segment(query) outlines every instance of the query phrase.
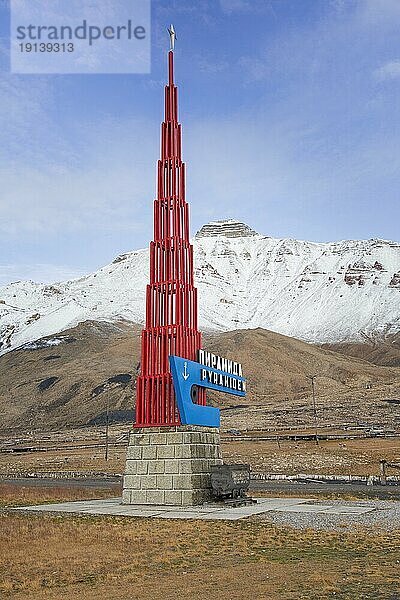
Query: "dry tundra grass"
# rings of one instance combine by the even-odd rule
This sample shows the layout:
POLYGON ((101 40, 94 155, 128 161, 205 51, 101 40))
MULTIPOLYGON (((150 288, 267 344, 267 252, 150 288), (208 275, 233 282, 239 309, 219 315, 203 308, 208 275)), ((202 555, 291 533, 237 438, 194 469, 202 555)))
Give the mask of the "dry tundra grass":
POLYGON ((107 498, 120 495, 120 486, 117 484, 109 489, 102 487, 85 487, 71 486, 73 487, 59 486, 52 487, 42 486, 39 487, 27 485, 16 486, 11 483, 4 482, 0 484, 0 508, 50 503, 107 498))
MULTIPOLYGON (((224 459, 228 462, 249 462, 254 472, 277 473, 291 475, 302 473, 323 475, 332 474, 365 476, 372 475, 380 475, 380 459, 400 463, 400 438, 375 438, 365 439, 361 438, 350 440, 334 440, 320 441, 317 446, 314 440, 304 441, 280 441, 279 447, 277 441, 262 441, 256 442, 236 441, 223 444, 223 451, 224 459)), ((390 471, 394 475, 398 475, 400 471, 390 471)))
POLYGON ((237 522, 171 521, 114 517, 64 517, 3 514, 0 518, 0 596, 4 598, 55 599, 157 600, 218 598, 222 600, 265 599, 360 599, 395 598, 400 590, 400 531, 373 534, 361 531, 349 533, 298 531, 288 528, 277 528, 263 522, 249 520, 237 522))
MULTIPOLYGON (((314 474, 379 475, 379 460, 383 458, 389 461, 400 462, 400 438, 381 438, 344 440, 321 441, 317 447, 314 440, 304 441, 279 441, 279 447, 277 441, 222 441, 222 452, 225 462, 242 462, 249 463, 255 472, 294 474, 301 473, 314 474)), ((125 465, 126 451, 124 447, 110 449, 108 462, 104 461, 104 449, 100 448, 70 450, 66 449, 40 453, 0 454, 0 474, 57 471, 68 471, 108 473, 123 473, 125 465)), ((91 442, 90 429, 86 434, 87 440, 91 442)))

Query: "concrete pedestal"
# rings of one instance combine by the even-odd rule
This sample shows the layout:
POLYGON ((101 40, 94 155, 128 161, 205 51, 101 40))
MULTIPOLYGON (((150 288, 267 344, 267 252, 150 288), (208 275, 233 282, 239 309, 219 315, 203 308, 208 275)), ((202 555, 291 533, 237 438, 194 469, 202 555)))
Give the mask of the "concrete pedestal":
POLYGON ((217 428, 193 426, 181 426, 177 427, 154 427, 134 429, 130 432, 123 486, 123 504, 139 504, 193 506, 211 499, 211 488, 210 479, 211 465, 222 464, 219 433, 217 428))

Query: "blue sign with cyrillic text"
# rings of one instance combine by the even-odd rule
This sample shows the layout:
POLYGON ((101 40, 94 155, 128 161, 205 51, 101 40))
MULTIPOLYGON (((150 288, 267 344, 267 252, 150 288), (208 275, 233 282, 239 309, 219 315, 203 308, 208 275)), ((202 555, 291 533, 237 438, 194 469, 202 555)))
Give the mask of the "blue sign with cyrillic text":
MULTIPOLYGON (((230 368, 226 372, 201 363, 192 361, 176 356, 170 356, 169 359, 171 372, 173 377, 174 386, 176 398, 182 424, 215 427, 220 427, 220 410, 216 408, 196 404, 192 401, 191 392, 193 386, 197 386, 235 395, 240 396, 245 396, 246 392, 246 381, 242 376, 237 374, 238 370, 230 368)), ((229 366, 238 364, 229 360, 229 366)), ((239 371, 241 374, 241 367, 239 371)))

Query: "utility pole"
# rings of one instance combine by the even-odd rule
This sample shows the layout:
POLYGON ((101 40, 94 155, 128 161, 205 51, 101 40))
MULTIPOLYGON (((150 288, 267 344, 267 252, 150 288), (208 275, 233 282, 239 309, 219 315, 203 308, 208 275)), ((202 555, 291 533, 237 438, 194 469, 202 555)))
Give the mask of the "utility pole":
POLYGON ((105 461, 108 461, 108 448, 109 428, 109 392, 105 395, 107 396, 106 415, 106 424, 105 435, 106 439, 105 440, 105 461))
POLYGON ((386 477, 386 465, 387 461, 383 459, 383 460, 380 461, 380 484, 382 485, 386 485, 387 482, 386 477))
POLYGON ((318 421, 316 408, 315 393, 315 384, 314 382, 317 376, 318 375, 309 375, 311 376, 307 376, 311 381, 312 389, 312 393, 313 411, 314 419, 315 435, 316 445, 319 445, 318 430, 318 421))

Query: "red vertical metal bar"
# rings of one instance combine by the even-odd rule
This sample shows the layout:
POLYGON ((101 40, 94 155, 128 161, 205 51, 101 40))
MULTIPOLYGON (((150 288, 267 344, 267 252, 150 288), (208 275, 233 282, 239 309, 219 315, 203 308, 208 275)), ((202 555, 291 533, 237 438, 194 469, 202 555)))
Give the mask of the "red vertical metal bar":
POLYGON ((177 242, 177 239, 173 239, 171 242, 171 280, 175 281, 179 277, 176 264, 177 242))
POLYGON ((166 281, 170 281, 172 277, 171 270, 171 241, 169 238, 166 244, 166 248, 165 265, 166 263, 165 279, 166 281))
POLYGON ((162 325, 165 327, 168 323, 168 303, 169 305, 167 298, 168 291, 168 287, 169 283, 163 285, 163 303, 164 301, 163 308, 163 321, 162 325))
MULTIPOLYGON (((180 224, 179 222, 180 228, 179 235, 182 239, 183 237, 183 222, 184 210, 182 202, 180 202, 179 209, 180 220, 179 218, 180 224)), ((184 270, 187 271, 187 269, 184 270)))
POLYGON ((152 376, 150 376, 147 383, 148 385, 149 405, 149 412, 148 417, 150 421, 151 422, 155 422, 154 419, 154 412, 153 393, 152 376))
POLYGON ((163 307, 162 324, 164 328, 163 331, 165 331, 165 328, 168 322, 167 313, 168 315, 168 305, 167 296, 168 292, 167 288, 168 284, 163 284, 163 307))
POLYGON ((162 378, 156 378, 156 392, 157 412, 157 422, 161 422, 161 384, 162 378))
MULTIPOLYGON (((160 286, 158 283, 155 288, 155 313, 153 323, 153 327, 158 327, 160 324, 160 305, 161 301, 160 286)), ((155 346, 154 351, 156 354, 157 346, 156 348, 155 346)))
MULTIPOLYGON (((188 261, 192 266, 193 264, 193 248, 194 247, 190 246, 186 249, 186 252, 188 257, 188 261)), ((193 276, 193 267, 188 273, 188 279, 187 283, 190 285, 194 285, 192 284, 194 283, 192 278, 193 276)))
MULTIPOLYGON (((137 402, 136 405, 136 420, 140 422, 144 421, 143 420, 143 406, 141 402, 137 402)), ((136 387, 136 395, 137 399, 142 397, 142 392, 143 380, 140 376, 137 380, 136 387)))
POLYGON ((181 126, 182 125, 178 124, 177 133, 177 154, 180 159, 181 157, 181 126))
POLYGON ((178 92, 176 87, 174 85, 173 90, 173 102, 174 116, 175 122, 177 122, 178 114, 178 92))
POLYGON ((197 330, 198 320, 198 298, 197 289, 193 287, 193 327, 196 331, 197 330))
POLYGON ((147 341, 145 338, 148 336, 144 330, 141 337, 142 347, 141 368, 143 372, 147 365, 147 351, 148 353, 147 341))
POLYGON ((158 279, 159 278, 160 264, 160 257, 159 246, 155 241, 154 244, 154 271, 152 275, 150 276, 152 277, 154 281, 151 281, 151 283, 155 283, 158 279))
POLYGON ((185 206, 185 237, 188 242, 190 237, 189 232, 189 209, 187 203, 185 206))
POLYGON ((143 381, 143 397, 145 398, 144 413, 144 423, 149 421, 150 419, 150 406, 149 385, 149 381, 146 377, 143 381))
POLYGON ((161 381, 160 399, 161 407, 160 422, 165 422, 165 375, 163 375, 160 381, 161 381))
POLYGON ((147 285, 146 287, 146 311, 145 330, 142 331, 146 331, 148 329, 149 325, 149 319, 150 315, 149 306, 149 289, 147 285))
POLYGON ((182 174, 182 193, 181 191, 182 198, 186 206, 186 168, 185 163, 182 163, 182 168, 181 166, 182 174))
MULTIPOLYGON (((175 196, 173 197, 171 201, 171 225, 172 223, 171 232, 171 236, 174 237, 177 235, 177 222, 176 205, 175 196)), ((176 191, 175 189, 174 194, 174 196, 176 191)))
POLYGON ((155 267, 154 262, 155 264, 154 247, 154 242, 151 242, 150 247, 150 283, 151 285, 154 281, 155 277, 155 267))
POLYGON ((142 351, 141 372, 143 376, 148 375, 149 371, 149 335, 147 331, 145 331, 144 341, 142 345, 142 351), (144 356, 144 361, 143 359, 144 356))
POLYGON ((173 52, 171 49, 168 54, 169 77, 169 85, 173 85, 174 79, 174 73, 173 52))

